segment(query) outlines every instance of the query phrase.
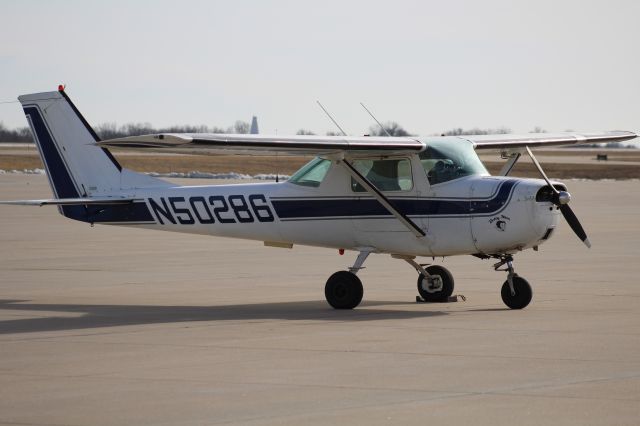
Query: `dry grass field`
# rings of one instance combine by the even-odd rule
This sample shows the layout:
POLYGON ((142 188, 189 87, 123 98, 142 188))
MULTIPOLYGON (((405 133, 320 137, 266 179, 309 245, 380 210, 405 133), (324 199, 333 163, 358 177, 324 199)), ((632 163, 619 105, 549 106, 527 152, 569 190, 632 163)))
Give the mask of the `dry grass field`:
MULTIPOLYGON (((114 151, 115 155, 124 167, 143 172, 189 172, 194 171, 214 173, 223 173, 234 172, 253 175, 263 173, 277 173, 290 175, 310 159, 310 157, 292 156, 253 156, 167 154, 156 152, 149 153, 114 151)), ((536 151, 537 156, 542 163, 549 176, 560 179, 574 178, 593 179, 640 179, 640 150, 629 149, 555 149, 536 151), (607 154, 608 161, 596 161, 596 154, 607 154)), ((4 147, 0 145, 0 170, 16 170, 44 168, 34 146, 20 147, 12 146, 4 147)), ((538 177, 538 173, 528 158, 522 158, 511 174, 526 177, 538 177)), ((480 157, 492 174, 497 174, 504 163, 496 153, 484 154, 480 157)))

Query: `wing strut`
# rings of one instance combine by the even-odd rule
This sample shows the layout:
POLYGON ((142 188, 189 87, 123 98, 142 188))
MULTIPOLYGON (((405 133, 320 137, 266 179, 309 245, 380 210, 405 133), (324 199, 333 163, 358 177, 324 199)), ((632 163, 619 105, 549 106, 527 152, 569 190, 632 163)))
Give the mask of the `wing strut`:
POLYGON ((379 202, 418 238, 423 237, 426 235, 424 231, 409 218, 397 209, 387 197, 381 192, 365 177, 360 173, 346 160, 341 160, 337 162, 343 165, 350 175, 374 197, 379 202))
POLYGON ((502 168, 499 174, 501 176, 507 176, 511 171, 520 157, 521 157, 521 153, 517 152, 516 153, 508 154, 503 154, 503 158, 507 158, 508 160, 502 168))

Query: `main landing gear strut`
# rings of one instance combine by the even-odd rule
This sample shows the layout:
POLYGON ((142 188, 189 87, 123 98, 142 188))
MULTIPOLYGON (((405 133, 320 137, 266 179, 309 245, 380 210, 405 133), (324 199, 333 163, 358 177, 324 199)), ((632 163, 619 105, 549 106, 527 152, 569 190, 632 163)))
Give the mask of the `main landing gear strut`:
MULTIPOLYGON (((361 280, 356 275, 372 251, 360 251, 354 265, 346 271, 339 271, 330 276, 326 283, 325 290, 325 296, 328 303, 335 309, 353 309, 359 305, 363 297, 363 288, 361 280)), ((414 256, 392 255, 392 257, 403 260, 410 264, 419 274, 417 285, 420 296, 427 302, 447 302, 454 291, 454 280, 452 274, 445 268, 439 265, 426 265, 417 263, 414 256)), ((511 309, 521 309, 527 306, 532 298, 532 291, 528 282, 516 274, 513 267, 513 257, 509 255, 497 255, 496 258, 501 260, 493 266, 496 271, 504 271, 508 273, 507 278, 501 289, 501 296, 504 303, 511 309)))
MULTIPOLYGON (((361 251, 352 267, 347 271, 339 271, 330 276, 325 285, 325 296, 328 303, 335 309, 352 309, 358 306, 363 296, 363 288, 361 280, 356 275, 372 251, 361 251)), ((417 263, 414 256, 393 255, 392 257, 404 260, 412 266, 419 274, 417 285, 418 291, 423 299, 428 302, 446 302, 454 291, 454 280, 452 274, 444 267, 437 265, 428 266, 417 263)))

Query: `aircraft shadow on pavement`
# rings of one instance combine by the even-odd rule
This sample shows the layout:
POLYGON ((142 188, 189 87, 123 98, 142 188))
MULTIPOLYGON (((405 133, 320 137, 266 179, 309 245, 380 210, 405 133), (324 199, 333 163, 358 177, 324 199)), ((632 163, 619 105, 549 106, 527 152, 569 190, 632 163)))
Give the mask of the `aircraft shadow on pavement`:
POLYGON ((0 310, 36 312, 57 312, 77 315, 69 316, 44 315, 36 318, 10 319, 0 321, 0 334, 24 333, 69 330, 136 325, 189 322, 224 321, 284 320, 301 321, 369 321, 411 319, 446 315, 446 312, 423 309, 417 310, 382 309, 374 307, 400 305, 407 308, 416 304, 409 302, 364 301, 356 310, 335 310, 329 307, 325 301, 305 301, 213 306, 98 305, 66 304, 33 304, 18 300, 0 300, 0 310))

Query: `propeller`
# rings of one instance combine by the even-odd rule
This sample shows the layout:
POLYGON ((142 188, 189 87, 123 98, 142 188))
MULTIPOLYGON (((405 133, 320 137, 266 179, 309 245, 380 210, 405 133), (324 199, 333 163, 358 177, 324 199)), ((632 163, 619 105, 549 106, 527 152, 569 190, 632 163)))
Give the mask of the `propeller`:
POLYGON ((571 199, 571 195, 565 191, 560 191, 553 186, 536 158, 528 146, 525 146, 528 154, 541 175, 553 192, 552 202, 557 206, 558 206, 565 219, 571 228, 581 241, 589 248, 591 248, 591 244, 584 230, 577 217, 568 204, 571 199))

